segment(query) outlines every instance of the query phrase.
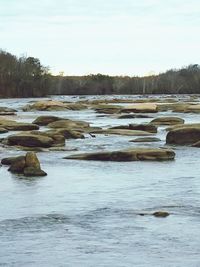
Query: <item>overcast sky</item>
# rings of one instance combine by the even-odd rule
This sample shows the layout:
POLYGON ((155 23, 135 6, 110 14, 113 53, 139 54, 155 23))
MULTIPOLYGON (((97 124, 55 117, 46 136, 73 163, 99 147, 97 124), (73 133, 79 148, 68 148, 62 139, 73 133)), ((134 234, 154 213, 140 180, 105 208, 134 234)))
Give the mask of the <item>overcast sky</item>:
POLYGON ((30 56, 38 57, 44 65, 49 65, 53 74, 63 70, 68 75, 74 74, 79 75, 94 73, 101 73, 113 75, 146 75, 152 71, 156 73, 172 68, 176 68, 193 63, 200 63, 200 0, 0 0, 0 48, 19 56, 23 54, 30 56))

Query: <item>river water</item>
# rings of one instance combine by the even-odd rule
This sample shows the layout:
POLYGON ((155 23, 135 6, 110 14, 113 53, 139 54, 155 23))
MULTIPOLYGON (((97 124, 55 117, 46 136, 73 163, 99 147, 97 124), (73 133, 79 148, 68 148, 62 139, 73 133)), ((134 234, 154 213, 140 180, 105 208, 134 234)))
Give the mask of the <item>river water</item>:
MULTIPOLYGON (((9 173, 3 165, 0 170, 0 266, 29 266, 110 267, 130 267, 134 266, 147 267, 200 267, 200 180, 200 148, 175 147, 176 160, 167 162, 115 162, 77 161, 63 159, 62 157, 75 153, 74 148, 79 152, 103 150, 113 150, 137 146, 160 147, 165 145, 166 130, 161 126, 157 135, 162 140, 158 143, 136 144, 128 142, 132 137, 97 135, 95 139, 88 135, 86 139, 78 140, 66 140, 66 148, 70 151, 50 152, 37 153, 43 169, 49 174, 45 177, 35 178, 26 178, 9 173), (165 210, 171 214, 166 218, 158 218, 151 216, 140 216, 139 213, 151 213, 158 210, 165 210)), ((0 101, 0 105, 19 109, 15 120, 29 122, 41 114, 51 114, 63 117, 88 121, 94 126, 105 127, 131 123, 148 122, 152 119, 116 119, 111 116, 101 117, 92 110, 57 112, 22 112, 20 108, 33 99, 5 99, 0 101)), ((179 114, 168 112, 156 113, 152 117, 175 115, 183 117, 186 123, 193 122, 200 122, 198 114, 179 114)), ((1 158, 13 155, 24 154, 24 152, 1 148, 1 158)), ((79 100, 79 97, 68 97, 60 96, 52 98, 74 101, 79 100)))

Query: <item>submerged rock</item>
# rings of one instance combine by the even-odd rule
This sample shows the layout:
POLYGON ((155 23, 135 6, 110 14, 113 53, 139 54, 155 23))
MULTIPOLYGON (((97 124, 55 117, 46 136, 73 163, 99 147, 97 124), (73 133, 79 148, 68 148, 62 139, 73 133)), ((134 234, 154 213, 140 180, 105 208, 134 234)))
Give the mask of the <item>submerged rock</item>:
POLYGON ((158 212, 154 212, 152 215, 156 217, 160 217, 164 218, 169 216, 170 214, 168 212, 164 211, 156 211, 158 212))
POLYGON ((146 137, 142 138, 138 138, 128 141, 131 142, 157 142, 161 141, 161 139, 154 137, 146 137))
POLYGON ((125 114, 118 116, 118 119, 125 119, 140 118, 153 118, 151 116, 140 114, 125 114))
POLYGON ((115 135, 134 136, 147 136, 152 135, 152 133, 144 131, 137 130, 121 129, 103 129, 101 130, 92 131, 89 133, 98 134, 115 135))
POLYGON ((175 154, 173 150, 169 149, 147 148, 143 148, 139 147, 137 148, 133 148, 125 150, 100 152, 88 153, 78 154, 65 157, 65 159, 91 160, 106 161, 143 161, 148 160, 153 161, 168 160, 172 160, 175 158, 175 154))

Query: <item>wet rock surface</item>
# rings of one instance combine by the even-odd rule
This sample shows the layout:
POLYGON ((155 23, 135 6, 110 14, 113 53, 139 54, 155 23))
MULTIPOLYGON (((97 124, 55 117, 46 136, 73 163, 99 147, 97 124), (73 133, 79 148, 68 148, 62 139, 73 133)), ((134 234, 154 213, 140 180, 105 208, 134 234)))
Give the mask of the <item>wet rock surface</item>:
POLYGON ((173 150, 167 149, 160 149, 140 148, 134 148, 132 149, 117 151, 98 152, 72 155, 64 158, 66 159, 70 159, 89 160, 112 161, 143 161, 147 160, 154 161, 159 160, 157 161, 164 160, 172 160, 175 158, 175 154, 173 150))
POLYGON ((7 158, 2 159, 1 163, 5 165, 10 165, 8 171, 15 174, 22 174, 25 176, 44 176, 48 175, 41 169, 40 163, 38 159, 36 154, 33 152, 26 152, 28 153, 24 156, 20 156, 7 158))

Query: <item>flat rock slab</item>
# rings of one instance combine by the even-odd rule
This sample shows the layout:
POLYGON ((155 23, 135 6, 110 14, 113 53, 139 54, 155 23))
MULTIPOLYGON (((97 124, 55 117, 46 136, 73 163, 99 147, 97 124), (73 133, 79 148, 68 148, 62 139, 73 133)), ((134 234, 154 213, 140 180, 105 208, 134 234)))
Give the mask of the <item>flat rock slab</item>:
POLYGON ((177 117, 160 117, 153 119, 150 123, 154 125, 171 125, 184 124, 184 119, 177 117))
POLYGON ((162 149, 154 148, 156 149, 150 148, 144 148, 138 147, 140 148, 135 148, 124 150, 118 151, 114 151, 87 153, 73 155, 65 157, 65 159, 81 160, 85 160, 106 161, 125 161, 123 162, 130 161, 154 161, 173 160, 175 157, 175 153, 173 150, 169 149, 162 149))
POLYGON ((125 107, 124 106, 121 110, 122 113, 132 113, 130 112, 139 113, 154 113, 158 112, 157 105, 153 103, 144 103, 140 104, 137 104, 129 105, 125 107))

